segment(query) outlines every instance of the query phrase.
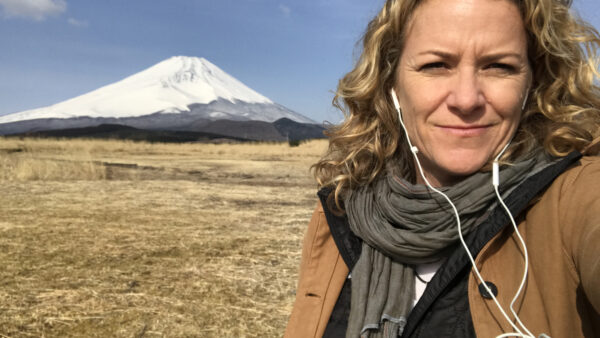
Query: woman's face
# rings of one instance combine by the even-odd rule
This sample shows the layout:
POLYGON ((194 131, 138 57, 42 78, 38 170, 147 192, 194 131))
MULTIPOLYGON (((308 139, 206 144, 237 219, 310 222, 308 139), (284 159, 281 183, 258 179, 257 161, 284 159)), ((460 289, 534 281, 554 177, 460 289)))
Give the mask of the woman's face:
MULTIPOLYGON (((450 185, 479 170, 509 142, 520 120, 522 107, 530 83, 531 71, 527 56, 527 38, 519 10, 513 2, 508 0, 427 0, 417 8, 407 30, 406 39, 397 70, 396 92, 411 141, 419 150, 418 155, 428 180, 434 185, 441 186, 450 185)), ((417 175, 419 183, 423 183, 421 177, 417 175)))

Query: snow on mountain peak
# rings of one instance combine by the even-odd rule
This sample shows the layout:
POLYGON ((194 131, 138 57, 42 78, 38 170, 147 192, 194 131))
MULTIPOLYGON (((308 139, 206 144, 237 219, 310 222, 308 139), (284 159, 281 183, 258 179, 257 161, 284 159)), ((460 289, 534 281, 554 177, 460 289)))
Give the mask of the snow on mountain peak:
POLYGON ((130 82, 139 81, 145 79, 152 81, 159 80, 162 88, 173 88, 191 94, 202 96, 203 100, 194 103, 206 103, 221 98, 234 102, 236 100, 252 103, 272 103, 272 101, 251 89, 204 58, 181 56, 174 56, 155 65, 142 72, 130 77, 130 82))
POLYGON ((129 77, 74 98, 46 107, 0 116, 0 123, 5 123, 26 120, 45 118, 69 118, 85 116, 94 117, 133 117, 146 115, 158 112, 169 112, 188 111, 191 104, 207 104, 220 98, 234 103, 238 101, 249 103, 256 103, 273 104, 272 101, 248 87, 204 58, 181 56, 174 56, 129 77))

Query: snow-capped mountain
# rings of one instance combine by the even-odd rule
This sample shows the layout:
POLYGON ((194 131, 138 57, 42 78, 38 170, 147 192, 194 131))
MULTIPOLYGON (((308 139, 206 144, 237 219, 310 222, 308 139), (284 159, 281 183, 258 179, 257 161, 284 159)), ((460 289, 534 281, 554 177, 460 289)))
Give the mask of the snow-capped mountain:
POLYGON ((0 116, 0 134, 23 132, 44 128, 55 129, 70 127, 80 127, 109 122, 152 129, 184 127, 192 122, 222 120, 247 121, 251 120, 270 122, 285 118, 302 123, 316 123, 310 119, 274 102, 248 87, 204 58, 175 56, 122 80, 74 98, 46 107, 0 116))

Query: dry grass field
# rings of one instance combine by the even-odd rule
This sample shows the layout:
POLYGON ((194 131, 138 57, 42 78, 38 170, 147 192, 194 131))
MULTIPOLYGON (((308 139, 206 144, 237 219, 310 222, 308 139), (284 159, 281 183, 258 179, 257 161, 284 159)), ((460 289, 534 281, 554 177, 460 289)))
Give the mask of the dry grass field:
POLYGON ((285 144, 154 144, 119 141, 0 139, 0 337, 277 337, 282 335, 294 297, 302 236, 316 201, 316 186, 307 170, 326 148, 326 141, 312 141, 293 148, 285 144))

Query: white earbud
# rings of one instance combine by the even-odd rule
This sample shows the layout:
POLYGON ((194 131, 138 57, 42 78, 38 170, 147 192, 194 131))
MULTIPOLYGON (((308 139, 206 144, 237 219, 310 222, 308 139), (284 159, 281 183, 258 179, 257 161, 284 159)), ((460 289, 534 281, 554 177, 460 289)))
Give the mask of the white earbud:
POLYGON ((530 89, 528 88, 526 92, 524 100, 522 104, 522 109, 520 110, 524 110, 526 106, 528 98, 529 92, 530 89))
POLYGON ((405 133, 409 148, 416 158, 416 155, 419 151, 417 147, 413 145, 412 144, 408 135, 408 132, 403 122, 403 119, 398 99, 395 92, 393 88, 392 87, 391 92, 392 99, 396 110, 397 110, 400 123, 405 133))

